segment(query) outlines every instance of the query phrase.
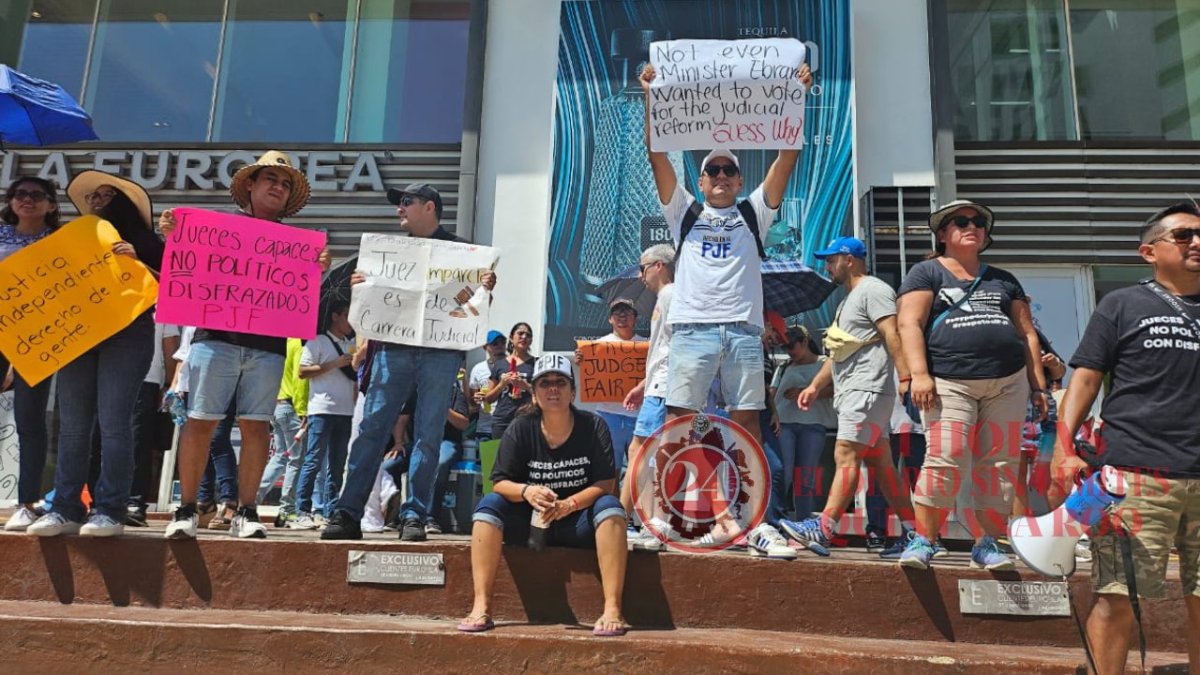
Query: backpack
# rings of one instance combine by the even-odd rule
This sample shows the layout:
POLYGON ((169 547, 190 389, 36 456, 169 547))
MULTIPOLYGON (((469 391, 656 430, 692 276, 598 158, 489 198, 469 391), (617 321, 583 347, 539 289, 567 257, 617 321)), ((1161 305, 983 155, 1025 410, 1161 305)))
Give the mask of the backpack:
MULTIPOLYGON (((736 205, 754 239, 760 259, 766 260, 767 256, 759 234, 759 225, 756 213, 749 200, 741 200, 736 205)), ((676 260, 680 259, 683 243, 687 238, 703 211, 703 207, 697 201, 693 201, 684 215, 681 225, 680 235, 676 250, 676 260)))

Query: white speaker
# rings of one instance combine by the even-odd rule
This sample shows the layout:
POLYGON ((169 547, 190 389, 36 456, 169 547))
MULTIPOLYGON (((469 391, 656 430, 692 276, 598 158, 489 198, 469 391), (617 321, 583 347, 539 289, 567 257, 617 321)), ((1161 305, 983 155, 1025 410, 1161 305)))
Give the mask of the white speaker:
POLYGON ((1059 508, 1039 517, 1025 517, 1012 520, 1008 525, 1009 540, 1015 552, 1026 565, 1042 575, 1058 578, 1072 575, 1076 571, 1075 543, 1109 511, 1125 498, 1126 488, 1122 473, 1113 467, 1105 466, 1078 485, 1059 508))

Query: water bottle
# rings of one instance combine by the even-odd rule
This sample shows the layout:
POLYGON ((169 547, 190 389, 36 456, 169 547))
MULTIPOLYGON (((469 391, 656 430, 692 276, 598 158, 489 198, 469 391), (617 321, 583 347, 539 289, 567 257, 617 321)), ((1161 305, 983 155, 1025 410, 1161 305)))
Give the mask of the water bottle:
POLYGON ((548 530, 548 525, 544 520, 541 513, 535 509, 532 515, 528 545, 530 549, 537 551, 543 550, 546 546, 548 530))

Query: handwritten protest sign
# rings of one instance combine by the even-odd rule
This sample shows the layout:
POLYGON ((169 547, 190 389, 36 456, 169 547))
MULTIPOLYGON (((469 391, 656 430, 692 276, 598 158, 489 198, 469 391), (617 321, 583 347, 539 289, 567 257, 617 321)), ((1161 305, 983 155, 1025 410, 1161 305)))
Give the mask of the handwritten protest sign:
POLYGON ((157 322, 269 336, 310 339, 316 336, 321 270, 318 259, 326 243, 326 234, 248 217, 189 208, 174 209, 177 226, 167 240, 162 273, 162 290, 156 316, 157 322))
POLYGON ((113 254, 112 248, 121 238, 111 224, 93 215, 77 218, 49 236, 13 254, 0 263, 0 349, 30 385, 38 383, 98 344, 125 328, 137 317, 154 305, 159 285, 145 266, 132 258, 113 254))
POLYGON ((805 46, 796 39, 770 38, 732 41, 712 40, 681 40, 653 42, 650 49, 650 60, 657 73, 650 90, 650 147, 657 152, 714 148, 798 148, 802 145, 806 89, 795 76, 805 57, 805 46))
POLYGON ((580 401, 584 403, 623 402, 625 397, 645 376, 649 342, 605 341, 577 341, 577 347, 582 357, 578 364, 580 376, 580 401))
POLYGON ((367 281, 353 287, 350 322, 358 335, 386 342, 458 350, 472 349, 484 345, 489 324, 490 293, 481 286, 481 275, 493 268, 499 257, 499 249, 469 244, 400 236, 367 233, 361 239, 358 269, 366 275, 367 281))

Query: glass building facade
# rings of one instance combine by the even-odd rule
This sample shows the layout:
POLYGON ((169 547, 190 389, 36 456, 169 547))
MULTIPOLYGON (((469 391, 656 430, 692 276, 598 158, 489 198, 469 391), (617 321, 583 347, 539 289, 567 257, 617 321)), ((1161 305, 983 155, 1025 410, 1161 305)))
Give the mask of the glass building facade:
POLYGON ((462 137, 468 65, 469 0, 8 0, 0 11, 0 60, 30 74, 62 84, 91 113, 97 133, 104 142, 178 143, 459 143, 462 137))
POLYGON ((963 141, 1117 140, 1152 141, 1200 141, 1200 3, 1193 0, 946 0, 947 44, 955 105, 955 137, 963 141))

